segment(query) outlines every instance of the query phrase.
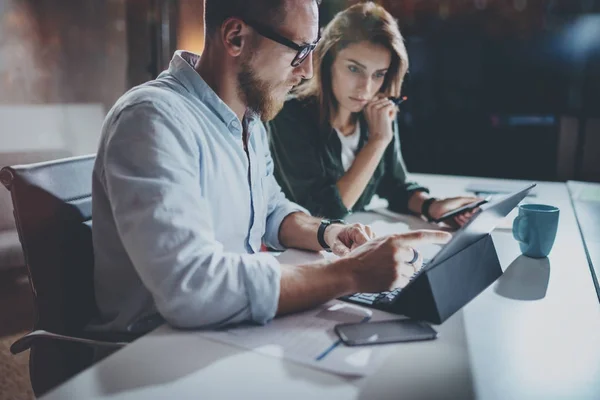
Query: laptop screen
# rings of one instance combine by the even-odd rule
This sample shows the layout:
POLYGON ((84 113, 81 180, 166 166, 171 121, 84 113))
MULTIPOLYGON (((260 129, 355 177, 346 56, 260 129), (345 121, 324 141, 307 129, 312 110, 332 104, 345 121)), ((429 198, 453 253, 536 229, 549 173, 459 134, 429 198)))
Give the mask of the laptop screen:
POLYGON ((434 267, 449 258, 493 231, 498 224, 526 197, 530 190, 534 188, 537 184, 532 184, 527 187, 510 195, 498 196, 488 203, 481 206, 480 211, 473 216, 471 220, 454 234, 452 239, 440 250, 426 266, 427 269, 434 267))

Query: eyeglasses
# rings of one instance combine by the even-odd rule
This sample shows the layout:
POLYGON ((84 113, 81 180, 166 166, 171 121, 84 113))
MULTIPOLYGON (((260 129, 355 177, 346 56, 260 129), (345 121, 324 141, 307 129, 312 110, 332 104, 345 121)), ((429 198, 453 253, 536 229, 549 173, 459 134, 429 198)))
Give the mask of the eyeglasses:
POLYGON ((320 34, 316 41, 310 44, 300 45, 285 37, 276 33, 273 29, 266 25, 255 21, 244 20, 244 22, 255 30, 258 34, 294 50, 298 52, 297 53, 291 64, 294 67, 299 66, 314 50, 321 39, 320 34))

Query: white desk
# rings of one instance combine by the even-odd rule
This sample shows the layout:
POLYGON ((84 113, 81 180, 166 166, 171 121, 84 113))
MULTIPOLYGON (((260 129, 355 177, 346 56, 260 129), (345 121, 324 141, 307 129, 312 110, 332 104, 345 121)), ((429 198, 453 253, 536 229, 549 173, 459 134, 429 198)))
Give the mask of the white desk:
POLYGON ((586 246, 589 259, 590 269, 594 272, 597 288, 597 294, 600 300, 600 183, 581 182, 569 181, 567 184, 569 189, 581 232, 586 246))
MULTIPOLYGON (((350 380, 204 339, 195 333, 174 331, 164 326, 140 339, 77 376, 48 395, 45 399, 83 398, 156 399, 174 398, 237 399, 293 398, 298 399, 470 399, 600 399, 600 310, 566 185, 558 183, 541 183, 538 189, 538 196, 528 201, 554 204, 561 208, 560 222, 556 243, 548 260, 533 260, 520 256, 517 244, 508 231, 496 231, 493 236, 505 274, 496 282, 459 312, 437 328, 441 335, 436 341, 398 345, 379 371, 368 379, 350 380)), ((478 179, 414 175, 417 180, 431 188, 433 194, 438 196, 459 194, 467 184, 478 179)), ((373 213, 353 216, 364 221, 384 218, 373 213)))

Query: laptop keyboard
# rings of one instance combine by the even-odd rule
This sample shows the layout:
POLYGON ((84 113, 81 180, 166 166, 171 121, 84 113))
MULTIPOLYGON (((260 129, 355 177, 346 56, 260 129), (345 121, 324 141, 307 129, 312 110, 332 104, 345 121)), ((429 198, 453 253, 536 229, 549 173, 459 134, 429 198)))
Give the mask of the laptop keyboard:
POLYGON ((364 304, 369 305, 382 305, 391 303, 399 293, 401 289, 394 289, 396 290, 377 293, 357 293, 350 295, 342 297, 342 299, 364 304))
MULTIPOLYGON (((391 304, 399 294, 402 289, 398 288, 391 291, 388 291, 376 293, 354 293, 354 294, 341 297, 342 300, 346 300, 367 305, 384 305, 391 304)), ((409 283, 411 282, 422 273, 424 272, 427 264, 430 260, 425 260, 421 269, 410 278, 409 283)))

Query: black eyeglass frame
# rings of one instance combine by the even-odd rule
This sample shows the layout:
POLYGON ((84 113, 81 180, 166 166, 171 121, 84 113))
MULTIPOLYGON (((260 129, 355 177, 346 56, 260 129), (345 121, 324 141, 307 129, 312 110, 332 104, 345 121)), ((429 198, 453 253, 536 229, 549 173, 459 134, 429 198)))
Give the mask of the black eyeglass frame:
POLYGON ((320 32, 316 41, 312 43, 303 45, 299 45, 291 40, 277 33, 270 27, 257 21, 243 19, 243 21, 249 26, 255 30, 258 34, 296 51, 298 51, 291 64, 292 67, 298 67, 315 49, 321 39, 320 32))

